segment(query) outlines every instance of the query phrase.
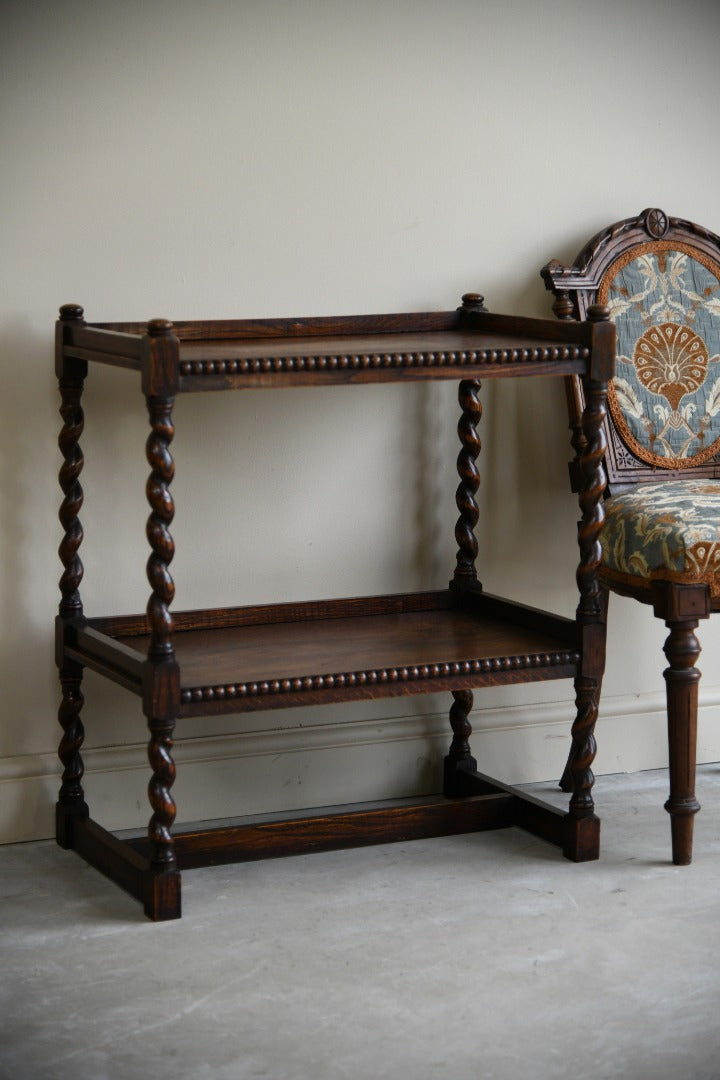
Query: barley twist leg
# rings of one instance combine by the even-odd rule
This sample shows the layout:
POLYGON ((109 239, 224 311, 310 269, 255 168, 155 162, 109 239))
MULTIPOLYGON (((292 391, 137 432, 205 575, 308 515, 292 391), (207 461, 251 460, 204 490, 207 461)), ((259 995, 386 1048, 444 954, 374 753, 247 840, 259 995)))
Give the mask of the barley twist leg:
POLYGON ((480 451, 481 445, 476 429, 482 414, 482 409, 479 397, 480 383, 475 380, 462 380, 459 386, 459 401, 462 411, 457 430, 462 445, 457 460, 457 471, 461 481, 456 492, 456 504, 460 515, 456 523, 455 534, 458 545, 454 578, 456 585, 477 582, 476 561, 478 546, 474 530, 480 514, 475 498, 480 482, 479 473, 475 463, 480 451))
POLYGON ((573 792, 569 811, 577 817, 591 816, 595 810, 591 793, 594 779, 591 767, 596 751, 594 729, 598 714, 602 672, 604 665, 604 625, 606 614, 606 596, 599 582, 598 571, 602 558, 600 535, 604 519, 602 498, 606 485, 604 465, 605 443, 602 427, 606 413, 607 389, 599 384, 588 384, 588 401, 583 418, 587 445, 581 462, 585 481, 579 496, 581 519, 578 526, 578 540, 580 556, 576 577, 580 595, 577 616, 580 632, 584 636, 583 661, 584 669, 575 681, 577 714, 572 730, 572 745, 569 766, 573 792), (592 654, 590 665, 597 670, 589 671, 586 654, 592 654))
MULTIPOLYGON (((59 633, 64 634, 64 627, 73 620, 82 618, 83 611, 79 588, 84 573, 79 551, 84 536, 79 516, 83 501, 83 490, 79 480, 84 461, 79 441, 83 432, 84 418, 81 401, 84 384, 84 369, 77 365, 73 371, 61 370, 59 385, 61 399, 60 412, 63 422, 58 441, 63 459, 59 473, 59 481, 63 497, 59 513, 63 534, 58 553, 64 570, 60 578, 59 633)), ((81 752, 84 739, 84 728, 80 716, 84 701, 81 689, 83 666, 76 662, 60 659, 59 663, 62 698, 58 714, 58 719, 63 732, 58 751, 63 770, 56 811, 56 838, 63 848, 72 846, 72 821, 89 816, 82 785, 84 767, 81 752)), ((82 309, 71 304, 61 309, 60 325, 82 321, 82 309)))
POLYGON ((174 544, 169 530, 174 514, 174 505, 169 489, 174 473, 174 464, 169 448, 174 432, 172 417, 173 398, 149 397, 147 401, 151 428, 146 447, 147 457, 151 470, 146 489, 150 510, 147 526, 147 536, 152 549, 147 566, 148 580, 152 590, 147 609, 150 634, 148 661, 154 690, 147 707, 149 731, 148 757, 152 772, 148 787, 148 796, 152 811, 148 829, 151 851, 151 865, 157 872, 175 870, 176 862, 171 830, 177 810, 170 792, 177 772, 171 754, 175 721, 171 696, 162 691, 176 668, 172 640, 172 619, 169 608, 174 595, 174 585, 168 566, 174 554, 174 544))
POLYGON ((477 771, 477 763, 471 753, 469 740, 472 730, 469 717, 473 704, 473 693, 469 690, 451 692, 454 700, 450 710, 450 720, 453 736, 448 754, 444 760, 444 794, 449 797, 460 796, 468 793, 465 778, 468 772, 477 771))
POLYGON ((174 464, 169 448, 174 432, 172 420, 173 398, 148 398, 151 431, 146 444, 147 458, 151 468, 146 491, 151 510, 147 523, 147 537, 152 550, 147 565, 147 576, 152 590, 147 609, 151 638, 149 654, 157 658, 172 656, 172 618, 168 609, 174 595, 174 584, 168 567, 174 555, 174 544, 169 528, 174 516, 174 504, 169 488, 174 475, 174 464))

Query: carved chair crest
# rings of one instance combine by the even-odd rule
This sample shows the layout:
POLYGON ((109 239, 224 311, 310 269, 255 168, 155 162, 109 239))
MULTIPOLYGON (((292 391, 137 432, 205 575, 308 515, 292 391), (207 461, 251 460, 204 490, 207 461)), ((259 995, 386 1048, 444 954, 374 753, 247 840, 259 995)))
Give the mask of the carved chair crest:
MULTIPOLYGON (((571 268, 553 261, 541 270, 547 287, 555 294, 554 310, 560 318, 585 318, 590 303, 607 304, 617 332, 617 369, 609 394, 607 467, 610 486, 680 477, 720 478, 720 237, 690 222, 669 216, 654 207, 601 231, 584 247, 571 268)), ((576 408, 581 404, 581 389, 576 387, 576 408)))

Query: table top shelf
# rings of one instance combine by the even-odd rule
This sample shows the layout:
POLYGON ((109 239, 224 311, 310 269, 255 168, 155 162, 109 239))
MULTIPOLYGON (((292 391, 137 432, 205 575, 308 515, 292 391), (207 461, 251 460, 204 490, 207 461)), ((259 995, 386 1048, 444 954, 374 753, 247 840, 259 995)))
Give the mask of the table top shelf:
POLYGON ((446 312, 327 318, 178 322, 156 319, 146 323, 89 324, 80 320, 63 323, 65 357, 81 361, 103 363, 147 373, 154 363, 173 392, 371 382, 410 381, 422 379, 488 378, 530 374, 578 374, 585 371, 591 354, 591 331, 583 324, 565 325, 556 321, 495 315, 469 306, 446 312))

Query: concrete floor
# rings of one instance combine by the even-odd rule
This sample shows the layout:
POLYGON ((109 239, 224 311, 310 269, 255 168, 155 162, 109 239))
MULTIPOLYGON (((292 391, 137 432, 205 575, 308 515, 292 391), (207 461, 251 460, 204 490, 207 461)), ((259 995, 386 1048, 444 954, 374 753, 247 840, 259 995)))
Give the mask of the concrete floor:
POLYGON ((594 792, 603 821, 602 860, 574 866, 544 843, 512 830, 198 870, 183 875, 184 918, 156 925, 145 920, 138 905, 77 858, 48 842, 0 848, 0 964, 0 1076, 5 1080, 249 1080, 260 1076, 277 1080, 546 1080, 681 1080, 719 1080, 720 1068, 720 764, 699 769, 695 857, 692 867, 676 868, 669 863, 669 820, 662 808, 667 786, 664 772, 599 778, 594 792))

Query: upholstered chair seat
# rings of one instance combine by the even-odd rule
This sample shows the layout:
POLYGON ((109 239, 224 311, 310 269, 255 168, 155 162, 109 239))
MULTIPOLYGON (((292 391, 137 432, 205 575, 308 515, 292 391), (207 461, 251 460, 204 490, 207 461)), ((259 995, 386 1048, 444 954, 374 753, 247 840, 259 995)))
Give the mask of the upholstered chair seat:
POLYGON ((601 574, 616 591, 622 592, 624 587, 649 589, 652 581, 673 581, 686 584, 706 584, 713 598, 720 597, 720 480, 698 479, 639 484, 622 493, 609 497, 604 503, 605 519, 600 537, 603 559, 601 574))

